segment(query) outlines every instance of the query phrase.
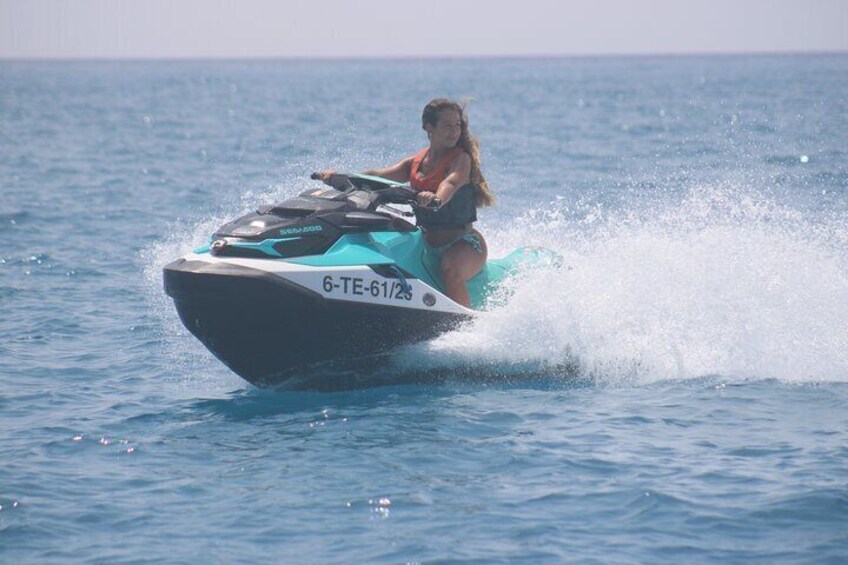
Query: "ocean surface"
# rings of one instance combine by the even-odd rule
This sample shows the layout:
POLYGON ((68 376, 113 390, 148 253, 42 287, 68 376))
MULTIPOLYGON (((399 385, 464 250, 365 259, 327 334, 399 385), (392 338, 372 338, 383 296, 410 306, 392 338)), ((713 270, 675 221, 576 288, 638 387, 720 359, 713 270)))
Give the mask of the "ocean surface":
POLYGON ((0 62, 0 563, 252 563, 500 563, 845 563, 848 559, 848 54, 819 55, 525 59, 167 62, 0 62), (329 168, 354 171, 392 163, 426 145, 419 112, 431 97, 469 98, 470 127, 481 140, 484 170, 500 202, 479 215, 493 257, 523 245, 543 245, 563 255, 563 268, 517 279, 509 304, 438 339, 392 353, 385 368, 403 382, 411 371, 443 375, 443 382, 328 392, 257 389, 231 373, 184 330, 162 289, 161 266, 200 245, 225 220, 314 186, 308 173, 329 168))

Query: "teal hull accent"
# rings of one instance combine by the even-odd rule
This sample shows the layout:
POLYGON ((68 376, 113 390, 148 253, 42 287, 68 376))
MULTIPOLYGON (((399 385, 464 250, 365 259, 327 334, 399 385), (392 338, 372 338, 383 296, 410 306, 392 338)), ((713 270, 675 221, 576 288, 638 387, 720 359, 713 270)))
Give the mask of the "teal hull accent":
POLYGON ((375 232, 343 235, 325 254, 288 259, 292 263, 318 267, 373 265, 388 265, 395 264, 408 273, 441 291, 443 287, 438 273, 438 265, 427 265, 427 254, 422 232, 418 230, 413 232, 375 232))
POLYGON ((468 291, 471 299, 472 308, 479 309, 501 305, 508 297, 508 293, 503 293, 496 296, 493 295, 500 285, 509 277, 519 272, 541 268, 556 268, 562 264, 562 258, 557 253, 545 248, 528 246, 519 248, 502 258, 488 260, 481 272, 467 282, 468 291))
MULTIPOLYGON (((427 248, 421 230, 411 232, 378 232, 344 235, 324 254, 292 259, 288 262, 317 267, 372 265, 388 265, 395 264, 408 273, 442 292, 444 288, 439 273, 439 258, 427 248)), ((520 270, 542 267, 558 267, 562 261, 559 255, 547 249, 534 247, 521 247, 503 258, 488 260, 481 272, 467 282, 472 308, 478 311, 485 308, 495 289, 509 277, 520 270)))

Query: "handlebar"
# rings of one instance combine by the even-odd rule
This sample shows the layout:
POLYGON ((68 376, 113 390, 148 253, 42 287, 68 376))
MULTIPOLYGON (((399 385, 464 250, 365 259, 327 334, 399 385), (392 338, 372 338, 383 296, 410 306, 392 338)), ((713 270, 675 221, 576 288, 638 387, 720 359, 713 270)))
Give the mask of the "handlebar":
POLYGON ((416 198, 417 191, 408 184, 404 184, 374 176, 342 173, 331 173, 327 179, 323 179, 323 173, 313 172, 309 177, 314 180, 320 180, 333 187, 344 192, 354 189, 366 190, 370 192, 378 192, 383 193, 387 203, 406 204, 410 205, 414 208, 419 208, 429 210, 436 210, 441 207, 432 203, 425 206, 419 205, 416 198), (374 185, 380 187, 375 189, 374 185))

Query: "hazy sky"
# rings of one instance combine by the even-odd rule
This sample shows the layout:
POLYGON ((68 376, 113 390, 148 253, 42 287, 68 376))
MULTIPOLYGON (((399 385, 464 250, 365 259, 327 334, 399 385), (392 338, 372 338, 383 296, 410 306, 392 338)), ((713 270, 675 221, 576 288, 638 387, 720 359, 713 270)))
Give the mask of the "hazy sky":
POLYGON ((0 58, 121 58, 409 56, 540 55, 830 51, 848 51, 848 0, 487 0, 277 0, 0 0, 0 58))

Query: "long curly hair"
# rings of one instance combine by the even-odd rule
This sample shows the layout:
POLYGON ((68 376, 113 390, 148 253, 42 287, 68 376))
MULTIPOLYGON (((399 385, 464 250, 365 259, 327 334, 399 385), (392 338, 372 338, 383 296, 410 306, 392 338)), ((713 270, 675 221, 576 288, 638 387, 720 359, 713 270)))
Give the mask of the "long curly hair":
POLYGON ((475 187, 475 196, 477 207, 489 206, 495 203, 495 197, 481 171, 480 162, 479 140, 469 132, 468 120, 465 111, 465 105, 445 98, 438 98, 430 101, 425 107, 422 114, 422 128, 427 124, 436 127, 440 113, 445 110, 452 110, 457 112, 461 119, 461 132, 457 145, 470 155, 471 161, 470 181, 475 187))

